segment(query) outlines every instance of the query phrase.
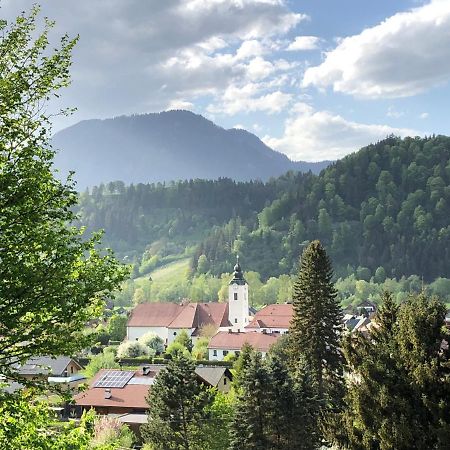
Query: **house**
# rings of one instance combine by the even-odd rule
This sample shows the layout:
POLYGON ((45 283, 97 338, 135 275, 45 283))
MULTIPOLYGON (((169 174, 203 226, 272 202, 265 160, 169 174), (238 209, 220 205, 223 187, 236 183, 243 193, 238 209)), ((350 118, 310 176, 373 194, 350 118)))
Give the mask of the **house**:
POLYGON ((368 333, 369 329, 370 329, 371 319, 364 315, 356 315, 346 314, 343 319, 343 324, 346 329, 351 332, 357 332, 368 333))
POLYGON ((144 303, 136 306, 131 314, 127 324, 127 340, 135 340, 149 332, 157 334, 167 345, 171 343, 181 331, 185 331, 195 340, 199 336, 201 328, 208 325, 212 325, 217 329, 228 326, 228 303, 212 303, 189 303, 185 304, 163 303, 144 303))
MULTIPOLYGON (((87 379, 83 374, 79 373, 83 368, 75 359, 64 356, 53 357, 47 356, 41 357, 33 357, 29 359, 24 363, 16 366, 17 373, 23 378, 27 380, 43 381, 60 386, 63 389, 74 389, 87 379)), ((12 391, 23 388, 22 384, 15 382, 5 389, 12 391)))
POLYGON ((255 332, 286 334, 288 333, 289 326, 293 316, 293 308, 292 304, 274 304, 270 305, 267 305, 255 314, 251 322, 245 328, 245 332, 257 331, 255 332))
MULTIPOLYGON (((136 371, 115 369, 101 369, 90 384, 89 389, 76 395, 74 399, 78 411, 75 415, 80 415, 82 411, 94 408, 98 414, 112 414, 127 415, 129 421, 132 414, 137 423, 141 420, 140 415, 145 415, 149 408, 147 397, 160 372, 167 367, 162 364, 144 365, 136 371)), ((228 392, 233 376, 228 368, 216 366, 200 366, 195 369, 199 382, 218 389, 223 392, 228 392)))
POLYGON ((83 410, 95 409, 98 414, 145 414, 148 409, 148 405, 146 400, 150 387, 154 382, 157 375, 165 366, 154 365, 148 368, 146 367, 137 371, 132 371, 113 369, 103 369, 99 371, 90 384, 89 389, 79 394, 74 397, 75 404, 83 410))
POLYGON ((250 321, 250 316, 248 300, 248 285, 245 279, 240 265, 238 261, 234 268, 233 277, 229 284, 227 303, 210 302, 206 303, 185 303, 181 304, 167 303, 144 303, 136 306, 132 312, 127 324, 127 340, 135 340, 148 332, 152 332, 158 335, 167 345, 171 343, 181 331, 185 331, 195 340, 199 335, 202 327, 211 325, 220 331, 228 330, 237 331, 243 331, 250 321))
POLYGON ((264 357, 272 345, 278 340, 281 335, 280 333, 250 332, 245 332, 221 331, 212 337, 208 346, 209 360, 223 360, 224 357, 230 353, 234 353, 238 355, 245 343, 246 344, 250 345, 256 350, 262 353, 264 357))
POLYGON ((356 307, 356 311, 357 309, 359 315, 363 315, 370 318, 371 317, 375 314, 376 310, 376 306, 375 304, 371 302, 366 300, 361 303, 357 306, 356 307))
POLYGON ((231 371, 227 367, 219 366, 198 366, 195 371, 199 378, 205 382, 209 386, 217 388, 218 391, 226 393, 229 392, 233 378, 231 371))

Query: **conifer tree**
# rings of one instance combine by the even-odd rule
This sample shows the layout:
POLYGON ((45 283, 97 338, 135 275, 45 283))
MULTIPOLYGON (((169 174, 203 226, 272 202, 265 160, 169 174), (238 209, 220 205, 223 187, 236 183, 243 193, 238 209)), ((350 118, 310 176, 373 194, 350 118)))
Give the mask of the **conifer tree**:
POLYGON ((261 354, 257 352, 247 350, 247 365, 241 368, 239 387, 235 409, 235 413, 232 421, 230 435, 231 439, 230 446, 230 450, 265 450, 269 448, 268 432, 269 426, 269 412, 268 391, 270 388, 270 382, 267 371, 263 363, 261 354))
POLYGON ((235 411, 231 427, 231 450, 250 450, 265 449, 276 450, 309 450, 315 448, 316 434, 313 429, 314 421, 314 415, 311 409, 315 403, 310 401, 308 385, 294 381, 289 372, 285 361, 279 357, 280 351, 272 353, 265 360, 249 346, 246 350, 244 357, 245 365, 241 365, 238 381, 235 411))
POLYGON ((213 392, 200 383, 195 373, 195 363, 182 355, 169 363, 166 369, 159 374, 147 400, 150 408, 147 424, 140 428, 145 442, 150 443, 155 450, 203 450, 206 446, 207 437, 204 431, 206 429, 209 418, 209 411, 214 399, 213 392))
POLYGON ((342 360, 339 348, 341 320, 342 315, 340 307, 336 299, 337 293, 332 282, 333 274, 331 264, 325 250, 319 241, 312 241, 304 251, 301 258, 299 276, 294 286, 293 305, 294 313, 289 332, 289 343, 290 365, 294 373, 308 372, 319 400, 336 401, 339 397, 342 386, 342 360))
POLYGON ((428 299, 423 295, 409 298, 406 303, 398 307, 389 294, 385 294, 382 304, 377 314, 376 323, 370 338, 350 336, 345 339, 343 349, 349 372, 349 386, 344 401, 344 410, 328 423, 329 440, 343 448, 367 450, 401 449, 446 449, 450 440, 450 385, 444 362, 446 357, 442 351, 444 308, 443 304, 434 299, 428 299))
POLYGON ((313 449, 317 439, 313 421, 314 415, 313 410, 314 404, 309 396, 310 392, 309 386, 303 383, 295 382, 291 376, 285 363, 275 355, 273 355, 267 359, 266 363, 270 385, 267 394, 267 400, 269 404, 269 425, 268 436, 271 450, 282 450, 286 449, 295 450, 308 450, 313 449))

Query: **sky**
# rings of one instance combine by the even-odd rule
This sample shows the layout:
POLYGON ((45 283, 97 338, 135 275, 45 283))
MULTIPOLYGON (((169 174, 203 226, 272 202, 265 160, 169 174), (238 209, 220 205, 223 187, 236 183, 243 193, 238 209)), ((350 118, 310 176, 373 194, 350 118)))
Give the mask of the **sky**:
MULTIPOLYGON (((450 134, 449 102, 450 98, 450 0, 419 1, 415 0, 127 0, 41 0, 42 17, 47 16, 57 22, 50 37, 55 46, 63 33, 80 37, 73 54, 72 85, 61 94, 65 106, 77 107, 77 112, 68 119, 58 119, 54 125, 56 130, 85 119, 110 117, 175 109, 187 109, 204 116, 225 128, 244 128, 260 137, 266 144, 295 160, 314 161, 339 158, 390 134, 420 136, 433 134, 450 134)), ((29 10, 35 0, 0 0, 0 16, 10 21, 24 10, 29 10)))

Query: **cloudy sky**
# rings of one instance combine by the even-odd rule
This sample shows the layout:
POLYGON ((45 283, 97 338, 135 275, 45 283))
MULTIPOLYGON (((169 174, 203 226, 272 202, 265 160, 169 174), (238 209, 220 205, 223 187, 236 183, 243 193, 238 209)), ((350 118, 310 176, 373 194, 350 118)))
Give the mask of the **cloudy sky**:
MULTIPOLYGON (((129 0, 41 0, 42 14, 56 21, 54 37, 66 33, 81 36, 74 55, 72 86, 64 92, 65 106, 77 106, 78 111, 71 119, 54 124, 57 129, 80 120, 175 109, 188 109, 203 115, 225 128, 242 127, 256 134, 269 145, 296 160, 313 161, 338 158, 391 133, 399 135, 450 134, 450 0, 419 1, 414 0, 129 0)), ((33 4, 36 0, 0 0, 0 15, 9 20, 33 4)))

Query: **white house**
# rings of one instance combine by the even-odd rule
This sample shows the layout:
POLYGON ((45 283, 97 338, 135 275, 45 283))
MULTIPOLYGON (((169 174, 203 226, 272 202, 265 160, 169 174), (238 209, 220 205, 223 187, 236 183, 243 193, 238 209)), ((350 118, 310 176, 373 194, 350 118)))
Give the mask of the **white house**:
POLYGON ((238 355, 244 345, 245 344, 249 344, 256 350, 262 353, 264 357, 272 345, 280 338, 281 334, 272 333, 272 334, 253 332, 243 332, 221 331, 212 337, 208 346, 209 360, 217 360, 222 361, 225 356, 232 352, 238 355))
POLYGON ((149 332, 157 334, 167 345, 171 343, 181 331, 186 331, 190 337, 192 335, 194 342, 199 333, 201 328, 207 325, 213 325, 216 329, 229 326, 228 317, 228 303, 223 303, 212 302, 210 303, 189 303, 185 304, 165 303, 145 303, 137 305, 132 312, 127 324, 127 340, 135 340, 149 332))
POLYGON ((233 277, 229 284, 229 297, 227 303, 210 302, 206 303, 186 303, 182 304, 168 303, 143 303, 136 306, 132 312, 127 324, 127 340, 135 340, 149 332, 153 332, 162 338, 167 345, 171 343, 182 330, 186 331, 194 340, 199 336, 201 328, 210 324, 220 331, 244 331, 250 320, 248 301, 248 286, 238 261, 234 268, 233 277))

